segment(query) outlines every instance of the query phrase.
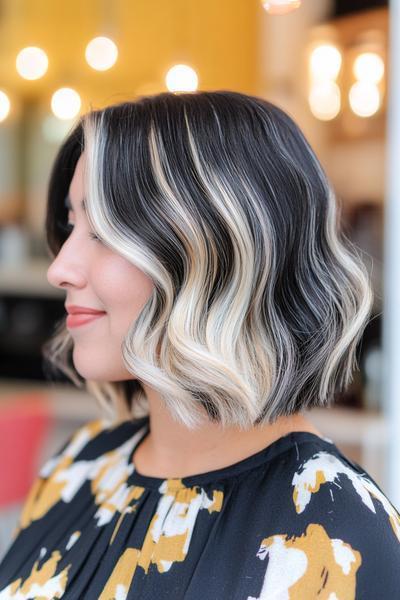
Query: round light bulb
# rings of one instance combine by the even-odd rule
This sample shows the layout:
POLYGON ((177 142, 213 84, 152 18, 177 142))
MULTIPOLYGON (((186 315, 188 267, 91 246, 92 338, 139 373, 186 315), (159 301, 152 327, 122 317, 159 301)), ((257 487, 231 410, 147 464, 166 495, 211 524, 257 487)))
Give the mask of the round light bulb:
POLYGON ((51 101, 51 108, 54 115, 60 119, 72 119, 78 115, 81 107, 81 100, 79 94, 72 88, 65 87, 57 90, 53 95, 51 101))
POLYGON ((289 13, 289 12, 293 11, 301 6, 301 0, 260 0, 265 10, 270 14, 280 15, 289 13))
POLYGON ((316 47, 312 52, 310 58, 310 69, 311 77, 315 80, 334 80, 338 76, 342 62, 342 56, 339 50, 333 44, 323 44, 316 47))
POLYGON ((364 117, 370 117, 378 111, 381 103, 380 93, 376 84, 366 81, 358 81, 351 86, 349 93, 349 100, 351 109, 357 116, 364 117))
POLYGON ((110 69, 116 62, 118 55, 118 50, 116 44, 111 39, 101 36, 93 39, 88 43, 85 52, 85 57, 88 64, 95 70, 104 71, 110 69))
POLYGON ((178 64, 170 68, 166 76, 166 85, 169 91, 174 92, 186 92, 195 91, 198 86, 198 77, 196 71, 189 66, 182 64, 178 64))
POLYGON ((381 57, 377 53, 371 52, 365 52, 358 55, 354 62, 353 71, 355 78, 361 81, 367 81, 373 83, 378 83, 382 78, 384 74, 384 63, 381 57))
POLYGON ((44 75, 48 68, 48 59, 46 54, 40 47, 26 47, 19 52, 16 59, 16 68, 21 77, 28 80, 34 80, 38 79, 44 75))
POLYGON ((328 121, 336 117, 340 110, 341 106, 341 98, 339 86, 334 82, 329 80, 316 82, 311 88, 309 96, 309 105, 313 115, 320 120, 328 121))
POLYGON ((7 117, 10 111, 10 101, 6 93, 0 90, 0 122, 4 121, 7 117))

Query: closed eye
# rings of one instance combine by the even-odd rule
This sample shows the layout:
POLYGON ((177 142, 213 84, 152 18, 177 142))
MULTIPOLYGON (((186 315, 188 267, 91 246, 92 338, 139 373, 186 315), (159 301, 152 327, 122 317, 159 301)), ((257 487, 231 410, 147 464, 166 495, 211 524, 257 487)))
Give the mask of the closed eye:
POLYGON ((65 223, 60 221, 59 220, 57 224, 60 229, 64 232, 70 233, 72 231, 74 224, 70 223, 65 223))
MULTIPOLYGON (((74 223, 68 223, 70 222, 64 223, 60 223, 59 221, 59 226, 62 230, 63 231, 68 234, 67 238, 72 231, 74 227, 74 223)), ((89 232, 89 235, 90 239, 101 242, 100 238, 95 234, 93 232, 89 232)))

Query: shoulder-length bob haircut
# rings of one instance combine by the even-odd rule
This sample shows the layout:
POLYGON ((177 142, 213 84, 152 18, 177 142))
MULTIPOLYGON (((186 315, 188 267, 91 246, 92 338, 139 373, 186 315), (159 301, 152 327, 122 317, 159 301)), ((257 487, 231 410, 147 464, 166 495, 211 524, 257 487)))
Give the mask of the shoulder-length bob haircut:
POLYGON ((174 419, 193 429, 208 419, 223 426, 236 426, 245 429, 317 406, 330 406, 336 393, 349 385, 358 361, 357 348, 372 307, 372 290, 359 248, 347 239, 340 224, 334 192, 319 162, 299 127, 283 110, 263 99, 231 91, 204 91, 192 93, 163 93, 93 110, 82 116, 59 150, 50 177, 46 223, 48 249, 54 259, 67 236, 65 199, 80 152, 86 152, 86 200, 89 223, 101 242, 142 270, 154 283, 153 293, 127 332, 121 348, 123 360, 133 379, 128 381, 99 382, 82 379, 71 362, 72 340, 63 320, 57 324, 55 335, 43 346, 44 358, 80 386, 84 385, 110 412, 114 421, 144 417, 149 410, 142 382, 159 392, 174 419))

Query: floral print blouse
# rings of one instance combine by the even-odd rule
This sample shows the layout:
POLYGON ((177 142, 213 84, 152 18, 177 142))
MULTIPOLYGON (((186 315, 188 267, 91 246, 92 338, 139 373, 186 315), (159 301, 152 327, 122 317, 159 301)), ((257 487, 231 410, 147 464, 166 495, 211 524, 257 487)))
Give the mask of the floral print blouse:
POLYGON ((183 478, 163 479, 144 475, 135 470, 133 453, 149 431, 149 419, 145 418, 113 425, 100 418, 81 426, 59 452, 44 464, 28 496, 11 544, 0 565, 0 600, 50 600, 56 598, 76 600, 394 600, 400 597, 400 515, 373 479, 357 464, 346 458, 330 439, 308 432, 293 432, 285 435, 255 454, 227 467, 183 478))

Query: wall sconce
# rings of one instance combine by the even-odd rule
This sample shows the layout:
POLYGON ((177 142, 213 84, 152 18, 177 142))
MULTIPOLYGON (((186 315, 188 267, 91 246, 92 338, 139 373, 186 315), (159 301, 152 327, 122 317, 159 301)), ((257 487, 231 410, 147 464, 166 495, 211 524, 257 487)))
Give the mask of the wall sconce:
POLYGON ((352 14, 331 21, 327 24, 315 28, 312 33, 313 40, 307 49, 308 89, 308 106, 315 118, 324 121, 334 121, 341 124, 346 133, 354 134, 365 133, 367 121, 370 132, 373 123, 380 121, 385 109, 386 66, 388 27, 388 10, 384 8, 352 14))
POLYGON ((383 95, 383 78, 385 71, 384 59, 378 52, 364 51, 359 51, 353 62, 353 66, 352 71, 355 79, 350 88, 348 95, 350 107, 354 114, 360 117, 368 118, 376 114, 382 105, 383 95))
POLYGON ((342 64, 342 55, 339 49, 335 45, 327 43, 323 43, 314 47, 310 53, 309 60, 309 93, 308 97, 309 105, 311 111, 315 117, 321 120, 330 120, 336 117, 340 110, 341 106, 341 92, 337 80, 342 64))

